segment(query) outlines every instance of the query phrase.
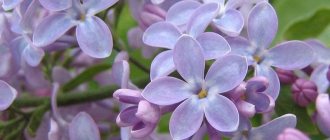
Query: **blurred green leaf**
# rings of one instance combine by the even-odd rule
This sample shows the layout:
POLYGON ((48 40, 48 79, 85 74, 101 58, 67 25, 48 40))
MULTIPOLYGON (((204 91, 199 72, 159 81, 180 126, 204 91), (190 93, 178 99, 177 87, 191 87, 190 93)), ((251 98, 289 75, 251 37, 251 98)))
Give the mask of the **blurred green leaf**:
POLYGON ((288 28, 284 34, 284 38, 292 40, 296 39, 299 40, 304 40, 310 38, 314 38, 318 36, 326 29, 330 22, 330 9, 319 9, 314 15, 309 18, 299 21, 295 23, 288 28))
POLYGON ((168 133, 169 131, 169 122, 171 115, 171 113, 166 113, 168 114, 163 115, 160 120, 158 124, 158 132, 163 133, 168 133))
POLYGON ((116 28, 116 32, 121 39, 123 39, 127 46, 127 32, 133 27, 137 25, 136 21, 135 21, 130 12, 130 10, 128 4, 125 4, 123 8, 122 8, 120 13, 119 14, 118 20, 117 23, 118 23, 116 28))
POLYGON ((300 130, 305 132, 308 134, 317 134, 318 132, 316 127, 315 124, 313 124, 310 116, 308 115, 307 108, 300 107, 294 103, 293 99, 292 101, 290 86, 285 85, 281 85, 281 92, 277 100, 276 99, 276 104, 275 108, 277 115, 279 115, 280 116, 288 113, 295 114, 297 118, 297 125, 296 127, 300 130))
POLYGON ((44 114, 48 111, 50 107, 50 103, 49 102, 45 102, 44 104, 35 109, 31 116, 30 120, 27 126, 27 130, 29 134, 33 137, 36 135, 36 132, 40 125, 42 121, 44 114))

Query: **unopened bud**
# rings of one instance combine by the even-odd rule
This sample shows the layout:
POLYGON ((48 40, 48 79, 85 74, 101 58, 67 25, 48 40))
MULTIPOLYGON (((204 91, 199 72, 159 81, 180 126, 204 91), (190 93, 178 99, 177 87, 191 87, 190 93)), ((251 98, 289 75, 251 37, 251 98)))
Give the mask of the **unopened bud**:
POLYGON ((281 82, 285 84, 290 84, 294 83, 297 78, 297 77, 294 73, 294 72, 289 70, 285 70, 277 68, 276 71, 277 74, 279 78, 280 82, 281 82))
POLYGON ((310 138, 306 135, 300 131, 296 129, 292 128, 286 128, 279 136, 278 134, 277 140, 309 140, 310 138))
POLYGON ((292 85, 291 89, 293 96, 293 100, 300 106, 304 107, 308 105, 310 103, 315 101, 318 94, 317 91, 317 87, 315 83, 311 81, 303 79, 299 79, 292 85))
POLYGON ((141 23, 142 28, 144 29, 157 22, 163 21, 165 20, 166 12, 162 9, 156 5, 146 4, 143 8, 143 9, 140 15, 141 23))

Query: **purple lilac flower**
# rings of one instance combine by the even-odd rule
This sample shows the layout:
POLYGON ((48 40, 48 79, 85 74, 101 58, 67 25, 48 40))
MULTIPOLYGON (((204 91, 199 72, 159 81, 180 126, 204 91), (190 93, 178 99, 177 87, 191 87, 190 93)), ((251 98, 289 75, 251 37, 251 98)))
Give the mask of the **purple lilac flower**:
POLYGON ((14 9, 16 7, 22 2, 24 1, 22 0, 1 0, 2 6, 3 9, 7 11, 8 10, 14 9))
POLYGON ((293 71, 289 70, 284 70, 279 68, 275 68, 277 69, 275 70, 279 78, 280 82, 286 84, 290 84, 294 83, 297 78, 297 77, 293 71))
POLYGON ((171 117, 169 126, 171 135, 175 139, 184 139, 189 137, 198 131, 203 121, 205 115, 206 120, 210 123, 212 127, 219 131, 228 132, 234 131, 237 129, 239 121, 238 111, 233 102, 228 99, 219 93, 223 93, 228 91, 239 85, 243 80, 247 72, 247 63, 245 58, 235 55, 230 55, 224 56, 215 61, 204 78, 204 71, 205 63, 202 49, 197 41, 190 36, 184 35, 179 39, 174 48, 173 53, 173 59, 176 69, 185 81, 171 77, 164 77, 154 80, 146 86, 141 95, 149 102, 159 105, 171 105, 183 101, 174 111, 171 117))
POLYGON ((305 107, 310 104, 310 103, 315 101, 318 94, 317 89, 317 87, 314 82, 308 80, 302 79, 297 79, 294 84, 293 84, 291 88, 293 99, 299 106, 305 107))
POLYGON ((107 25, 99 18, 93 15, 99 12, 104 10, 116 3, 119 0, 102 0, 98 1, 94 0, 85 1, 84 0, 82 4, 79 0, 72 0, 72 7, 63 11, 55 12, 51 15, 45 18, 37 27, 33 36, 33 43, 37 46, 46 46, 52 43, 58 39, 66 33, 70 29, 76 26, 76 34, 79 45, 83 52, 93 57, 98 58, 103 58, 108 57, 111 53, 113 45, 112 36, 110 31, 107 25))
POLYGON ((330 137, 330 121, 329 117, 330 113, 329 107, 330 109, 330 99, 328 94, 320 93, 322 94, 319 94, 316 100, 316 106, 317 114, 316 121, 318 126, 323 134, 329 137, 330 137))
POLYGON ((247 57, 249 65, 253 65, 255 68, 255 76, 262 76, 266 77, 269 81, 269 86, 265 92, 267 93, 275 99, 277 98, 279 93, 280 87, 279 79, 275 71, 270 67, 272 66, 283 69, 287 70, 300 69, 305 67, 312 63, 314 59, 314 53, 312 49, 305 43, 300 41, 290 41, 279 44, 275 47, 268 50, 267 48, 269 47, 277 31, 278 22, 276 12, 270 4, 266 2, 260 2, 250 11, 247 27, 248 34, 249 40, 242 37, 228 38, 227 40, 230 45, 232 49, 232 53, 241 55, 247 57))
POLYGON ((175 70, 173 58, 173 49, 175 44, 179 38, 183 35, 188 35, 196 39, 200 45, 197 46, 201 47, 206 60, 218 58, 226 54, 230 51, 230 47, 226 41, 223 37, 215 33, 211 32, 207 32, 203 33, 211 21, 216 15, 218 11, 218 4, 214 3, 205 4, 201 5, 200 3, 191 1, 182 1, 172 6, 169 10, 167 14, 165 22, 159 22, 152 25, 146 30, 143 36, 143 42, 148 45, 163 48, 170 49, 159 54, 155 57, 151 65, 151 71, 150 76, 152 80, 169 74, 175 70))
POLYGON ((310 139, 307 135, 296 129, 292 128, 286 128, 279 136, 278 134, 277 140, 310 140, 310 139))
POLYGON ((286 128, 293 128, 295 127, 297 122, 296 117, 295 115, 291 114, 288 114, 281 116, 269 122, 258 127, 254 127, 249 129, 250 130, 240 132, 235 135, 232 139, 233 140, 260 140, 264 139, 271 140, 276 140, 277 136, 281 134, 286 128))
POLYGON ((0 111, 4 111, 5 110, 12 104, 15 99, 17 95, 17 91, 14 88, 4 81, 0 80, 0 89, 1 93, 0 98, 0 111))

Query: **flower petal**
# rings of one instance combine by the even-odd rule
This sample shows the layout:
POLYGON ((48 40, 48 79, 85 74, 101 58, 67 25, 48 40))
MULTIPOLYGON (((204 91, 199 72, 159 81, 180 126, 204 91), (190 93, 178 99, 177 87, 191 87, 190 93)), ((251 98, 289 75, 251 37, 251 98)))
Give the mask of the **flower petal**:
POLYGON ((276 13, 273 7, 267 2, 260 2, 252 9, 249 15, 248 20, 247 26, 248 34, 249 38, 253 45, 260 48, 268 48, 276 34, 278 26, 278 21, 276 13))
POLYGON ((237 130, 239 123, 239 116, 238 111, 235 105, 232 101, 227 98, 223 96, 218 94, 213 94, 215 95, 211 95, 207 96, 207 101, 204 108, 205 116, 207 120, 211 126, 219 131, 224 132, 232 132, 237 130))
POLYGON ((144 122, 152 123, 156 125, 159 120, 161 115, 160 109, 159 107, 144 100, 141 100, 138 105, 138 109, 135 115, 144 122))
POLYGON ((3 0, 2 3, 2 8, 7 11, 12 9, 19 5, 23 0, 3 0))
POLYGON ((242 37, 238 36, 239 37, 226 37, 226 39, 228 42, 231 48, 231 50, 230 54, 234 54, 244 56, 246 57, 249 65, 253 64, 254 62, 253 55, 252 57, 253 52, 250 42, 246 39, 242 37))
POLYGON ((119 1, 117 0, 84 0, 83 5, 87 10, 87 15, 92 16, 104 10, 105 10, 113 5, 119 1))
POLYGON ((136 124, 132 127, 132 129, 130 133, 131 134, 133 138, 130 139, 136 138, 147 139, 149 140, 148 137, 153 132, 157 125, 152 123, 148 123, 140 122, 136 124))
POLYGON ((83 140, 81 139, 88 140, 100 140, 100 134, 97 126, 94 121, 90 115, 84 112, 80 112, 79 114, 75 116, 69 126, 69 132, 70 140, 83 140))
POLYGON ((132 107, 128 107, 121 111, 118 115, 116 119, 116 122, 118 126, 122 127, 126 127, 131 126, 139 122, 141 120, 135 116, 136 113, 138 108, 136 107, 138 106, 130 106, 132 107))
POLYGON ((43 50, 42 49, 31 46, 27 46, 24 50, 23 52, 23 56, 25 60, 29 65, 34 67, 40 64, 41 61, 45 54, 43 50))
POLYGON ((165 76, 166 76, 171 73, 175 70, 175 66, 173 60, 173 52, 172 50, 168 50, 158 54, 153 60, 151 64, 150 73, 150 79, 153 80, 160 77, 165 76))
POLYGON ((236 55, 227 55, 225 56, 220 58, 213 63, 208 72, 205 79, 210 94, 214 94, 226 92, 231 90, 238 86, 244 79, 247 73, 248 68, 246 59, 247 58, 236 55))
POLYGON ((115 62, 112 67, 111 76, 111 78, 115 84, 116 84, 122 88, 128 88, 129 81, 130 69, 129 65, 127 61, 118 61, 120 62, 115 62))
POLYGON ((55 0, 57 1, 49 0, 39 0, 39 1, 42 6, 48 10, 55 11, 59 11, 67 9, 71 7, 72 5, 72 0, 55 0))
POLYGON ((181 33, 178 28, 173 25, 173 24, 166 22, 159 22, 154 24, 153 24, 148 28, 145 31, 143 35, 143 42, 148 45, 150 46, 164 48, 173 49, 175 44, 181 35, 181 33))
POLYGON ((69 81, 72 77, 72 76, 68 70, 64 68, 59 66, 55 66, 54 68, 53 66, 52 75, 53 81, 58 83, 60 84, 64 84, 69 81))
POLYGON ((238 36, 242 30, 244 26, 244 19, 240 12, 236 10, 232 9, 228 9, 220 18, 216 19, 214 19, 213 22, 218 29, 224 33, 230 36, 238 36))
POLYGON ((76 30, 76 32, 78 43, 83 52, 93 57, 98 58, 103 58, 108 57, 111 53, 113 45, 112 35, 108 27, 100 18, 94 16, 90 18, 88 18, 83 22, 79 24, 76 30))
POLYGON ((317 123, 320 129, 326 136, 330 137, 330 122, 329 118, 330 112, 329 108, 330 106, 330 99, 328 94, 319 94, 316 101, 317 116, 317 123))
POLYGON ((180 26, 186 24, 189 20, 196 9, 201 5, 199 2, 193 1, 179 1, 181 2, 177 2, 175 5, 171 6, 167 12, 166 17, 166 21, 167 21, 177 26, 180 26))
POLYGON ((326 93, 328 88, 330 84, 329 81, 326 76, 329 69, 329 65, 319 65, 319 66, 315 68, 311 75, 311 81, 313 81, 317 86, 319 94, 320 93, 326 93))
POLYGON ((249 138, 247 139, 276 139, 279 134, 285 130, 283 129, 290 128, 294 128, 296 125, 297 119, 296 121, 296 116, 291 114, 286 114, 271 121, 259 127, 255 128, 252 129, 249 134, 249 138))
POLYGON ((73 18, 66 14, 62 13, 56 13, 54 14, 49 16, 43 19, 38 25, 33 35, 33 42, 36 46, 41 47, 46 46, 54 42, 62 36, 66 32, 71 28, 76 25, 76 23, 73 18))
POLYGON ((0 98, 0 111, 4 111, 5 110, 12 104, 15 99, 17 95, 17 91, 12 87, 4 81, 0 80, 0 89, 1 93, 0 98))
POLYGON ((256 76, 263 76, 267 78, 269 82, 269 86, 268 87, 264 93, 266 93, 270 95, 274 100, 276 100, 279 94, 280 88, 280 82, 278 77, 276 73, 271 67, 262 65, 257 65, 256 70, 256 76))
POLYGON ((219 5, 216 3, 207 3, 209 4, 204 4, 195 10, 195 11, 191 17, 187 24, 187 33, 193 37, 196 37, 203 32, 204 32, 207 27, 211 22, 214 17, 218 14, 219 9, 219 5))
POLYGON ((121 102, 131 104, 138 104, 141 100, 142 99, 141 92, 136 90, 126 89, 119 89, 117 90, 113 93, 113 97, 120 101, 121 102))
POLYGON ((201 48, 198 42, 190 36, 184 35, 179 39, 175 46, 173 54, 173 60, 176 68, 180 75, 189 83, 199 83, 203 81, 204 77, 204 73, 205 63, 203 53, 201 48))
POLYGON ((174 111, 170 119, 169 125, 170 133, 173 139, 177 140, 178 139, 185 139, 191 136, 197 132, 201 126, 203 121, 204 115, 203 109, 200 104, 199 99, 195 98, 189 98, 178 106, 174 111))
POLYGON ((169 77, 162 77, 155 80, 154 80, 146 86, 142 93, 142 96, 147 100, 152 103, 159 105, 171 105, 179 102, 191 96, 192 95, 188 89, 187 84, 185 82, 175 78, 169 77))
POLYGON ((308 41, 304 41, 311 46, 315 53, 317 58, 317 61, 322 63, 329 64, 330 64, 330 48, 327 48, 324 44, 317 40, 306 40, 308 41))
POLYGON ((206 60, 214 59, 217 58, 221 57, 230 52, 231 49, 228 43, 223 37, 218 34, 211 32, 206 32, 204 33, 203 33, 197 37, 197 40, 200 44, 203 50, 203 53, 206 60))
POLYGON ((269 52, 266 57, 264 61, 265 63, 269 63, 271 65, 282 69, 289 70, 301 69, 306 67, 314 61, 314 50, 305 43, 300 41, 289 41, 280 44, 273 48, 269 50, 269 52))

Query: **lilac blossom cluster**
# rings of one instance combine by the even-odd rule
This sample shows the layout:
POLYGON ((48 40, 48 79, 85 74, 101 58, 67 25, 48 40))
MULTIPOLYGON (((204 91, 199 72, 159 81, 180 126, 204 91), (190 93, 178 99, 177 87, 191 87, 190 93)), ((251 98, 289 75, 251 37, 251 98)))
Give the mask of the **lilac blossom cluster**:
POLYGON ((283 87, 291 87, 292 103, 301 108, 306 108, 313 105, 311 120, 317 125, 323 136, 330 137, 330 100, 329 96, 330 76, 330 49, 316 39, 287 41, 273 45, 278 27, 278 18, 275 10, 268 0, 120 0, 1 0, 0 19, 0 51, 1 55, 0 74, 0 139, 59 140, 91 140, 112 139, 135 140, 201 140, 207 135, 209 139, 216 140, 226 137, 235 140, 309 140, 308 134, 295 128, 299 117, 293 114, 278 115, 274 108, 282 102, 277 102, 283 87), (126 4, 138 26, 127 31, 127 42, 123 42, 116 30, 119 12, 126 4), (130 49, 140 50, 144 58, 151 59, 150 70, 133 59, 130 49), (131 75, 132 64, 148 74, 147 78, 137 82, 131 75), (158 132, 161 120, 168 113, 171 118, 167 121, 169 133, 158 132), (257 117, 261 117, 263 122, 255 126, 252 120, 257 117), (121 47, 127 44, 129 49, 121 47))

